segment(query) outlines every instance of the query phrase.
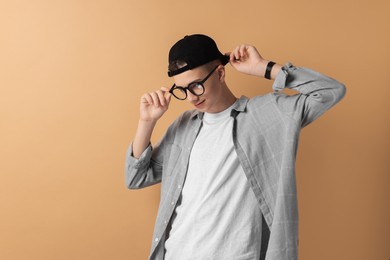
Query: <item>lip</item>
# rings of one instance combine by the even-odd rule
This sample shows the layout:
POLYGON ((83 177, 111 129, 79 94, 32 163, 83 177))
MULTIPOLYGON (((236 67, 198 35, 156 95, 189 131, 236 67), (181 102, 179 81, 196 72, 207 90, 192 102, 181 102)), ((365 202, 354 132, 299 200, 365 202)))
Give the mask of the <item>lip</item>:
POLYGON ((202 101, 194 105, 196 107, 197 107, 201 106, 204 102, 205 100, 202 101))

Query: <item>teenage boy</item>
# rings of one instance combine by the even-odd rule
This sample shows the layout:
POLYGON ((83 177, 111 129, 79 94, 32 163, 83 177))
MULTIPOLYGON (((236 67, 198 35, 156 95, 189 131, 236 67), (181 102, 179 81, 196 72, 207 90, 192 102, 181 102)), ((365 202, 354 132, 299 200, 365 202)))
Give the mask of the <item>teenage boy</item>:
POLYGON ((251 260, 256 259, 279 260, 298 259, 298 213, 295 174, 295 163, 300 129, 312 122, 327 110, 341 100, 345 93, 344 85, 331 78, 309 69, 295 66, 289 63, 283 66, 263 58, 253 45, 240 45, 231 52, 222 55, 213 39, 205 35, 196 34, 184 37, 170 48, 168 73, 175 83, 170 89, 164 88, 151 93, 144 94, 141 98, 139 122, 135 137, 127 152, 126 163, 126 186, 131 189, 143 188, 161 182, 161 199, 155 227, 150 259, 186 260, 191 259, 251 260), (237 98, 230 90, 225 80, 225 66, 228 63, 239 72, 273 80, 273 92, 265 95, 248 98, 244 96, 237 98), (155 124, 167 110, 172 96, 180 100, 186 100, 194 106, 194 110, 184 112, 173 122, 160 142, 152 148, 150 140, 155 124), (299 94, 287 95, 282 92, 283 88, 298 90, 299 94))

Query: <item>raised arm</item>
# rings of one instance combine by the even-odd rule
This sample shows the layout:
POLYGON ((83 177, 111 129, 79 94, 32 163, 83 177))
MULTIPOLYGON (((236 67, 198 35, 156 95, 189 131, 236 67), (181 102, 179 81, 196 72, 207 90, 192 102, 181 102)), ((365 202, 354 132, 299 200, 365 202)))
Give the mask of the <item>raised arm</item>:
MULTIPOLYGON (((334 79, 307 68, 300 67, 296 67, 290 63, 283 66, 276 64, 273 66, 270 74, 270 79, 275 80, 272 86, 275 92, 275 102, 280 110, 300 121, 302 128, 312 122, 342 99, 346 93, 346 89, 344 85, 334 79), (283 93, 277 93, 284 88, 291 88, 301 93, 289 96, 283 93)), ((239 45, 230 54, 230 64, 240 72, 255 76, 264 77, 269 60, 263 58, 254 46, 246 45, 239 45)))
POLYGON ((147 93, 142 96, 140 103, 140 116, 136 133, 133 143, 133 157, 139 159, 141 155, 145 150, 149 146, 152 133, 157 122, 161 117, 167 110, 169 106, 171 95, 168 91, 170 91, 166 88, 162 88, 159 90, 151 93, 147 93))
POLYGON ((166 88, 161 88, 160 90, 150 93, 146 93, 141 97, 140 106, 140 117, 135 137, 126 154, 125 173, 125 178, 126 186, 131 189, 136 189, 146 187, 152 185, 161 181, 162 167, 161 163, 151 160, 152 154, 152 149, 150 141, 156 123, 167 110, 169 106, 171 95, 166 88))

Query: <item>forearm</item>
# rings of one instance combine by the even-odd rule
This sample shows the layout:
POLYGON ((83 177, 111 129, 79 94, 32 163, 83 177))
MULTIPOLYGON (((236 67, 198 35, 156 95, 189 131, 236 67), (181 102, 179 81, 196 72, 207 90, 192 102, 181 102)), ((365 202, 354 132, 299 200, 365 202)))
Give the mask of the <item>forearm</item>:
POLYGON ((336 80, 318 72, 307 68, 301 67, 296 67, 290 63, 287 63, 282 69, 282 70, 275 80, 273 87, 274 91, 279 91, 284 88, 288 88, 293 89, 301 93, 310 97, 310 99, 316 100, 318 102, 327 102, 331 100, 336 101, 336 102, 344 96, 345 92, 345 86, 341 83, 336 80))
POLYGON ((152 147, 148 146, 139 158, 135 158, 133 155, 133 142, 128 149, 126 153, 125 168, 125 183, 127 188, 132 189, 138 189, 150 186, 157 183, 161 181, 162 168, 160 164, 155 161, 151 160, 152 156, 152 147))
POLYGON ((292 115, 301 120, 302 127, 312 122, 313 121, 337 103, 344 97, 346 90, 344 85, 336 80, 317 72, 307 68, 293 66, 291 63, 286 63, 279 72, 274 82, 272 87, 277 98, 276 100, 280 109, 287 112, 292 115), (293 89, 301 93, 290 96, 276 93, 283 90, 285 88, 293 89))
POLYGON ((133 141, 133 154, 132 156, 138 159, 139 159, 142 154, 149 145, 150 143, 152 133, 156 124, 156 121, 149 121, 139 120, 139 121, 135 137, 133 141))
MULTIPOLYGON (((266 68, 268 64, 271 61, 263 59, 262 59, 257 66, 257 68, 254 75, 259 77, 263 77, 265 76, 266 68)), ((270 76, 271 80, 277 79, 276 78, 283 66, 279 64, 275 63, 272 68, 271 71, 270 76)))
POLYGON ((149 121, 140 119, 138 125, 134 139, 126 152, 125 177, 126 186, 130 189, 137 189, 149 186, 160 182, 162 174, 162 157, 161 159, 162 153, 156 152, 158 150, 158 146, 154 150, 150 144, 150 139, 157 121, 149 121))

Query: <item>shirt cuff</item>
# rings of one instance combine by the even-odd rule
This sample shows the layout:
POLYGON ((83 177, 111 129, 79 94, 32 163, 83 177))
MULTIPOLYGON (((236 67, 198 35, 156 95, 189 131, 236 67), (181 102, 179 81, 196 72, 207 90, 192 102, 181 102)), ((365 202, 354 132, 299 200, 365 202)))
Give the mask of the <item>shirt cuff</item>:
POLYGON ((272 87, 274 91, 274 92, 278 92, 282 90, 286 87, 286 84, 287 78, 290 72, 294 71, 296 68, 290 61, 283 66, 277 75, 275 79, 272 87))
POLYGON ((152 155, 152 149, 153 151, 151 144, 149 144, 147 148, 145 150, 141 155, 139 159, 135 158, 133 155, 133 143, 131 143, 127 151, 126 155, 127 161, 130 166, 131 164, 133 168, 137 169, 145 167, 148 165, 151 159, 152 155))

